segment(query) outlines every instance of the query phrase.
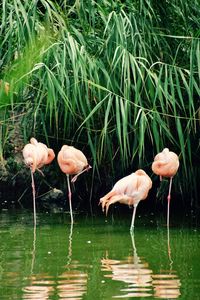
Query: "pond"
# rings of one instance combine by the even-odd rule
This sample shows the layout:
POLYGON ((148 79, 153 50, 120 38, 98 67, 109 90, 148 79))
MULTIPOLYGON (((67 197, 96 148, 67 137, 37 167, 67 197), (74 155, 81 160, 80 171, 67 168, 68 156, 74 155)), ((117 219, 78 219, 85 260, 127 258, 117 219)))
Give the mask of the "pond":
POLYGON ((97 218, 75 216, 75 224, 71 227, 69 214, 65 213, 50 214, 42 213, 37 213, 37 227, 33 227, 33 217, 31 212, 18 212, 1 211, 0 219, 0 299, 41 299, 72 299, 76 300, 81 299, 93 300, 100 299, 146 299, 199 299, 200 287, 200 261, 199 257, 200 241, 200 230, 192 227, 180 225, 170 228, 169 235, 163 221, 153 219, 152 223, 144 222, 138 216, 135 226, 134 236, 129 233, 130 220, 115 218, 111 216, 106 220, 104 216, 97 218))

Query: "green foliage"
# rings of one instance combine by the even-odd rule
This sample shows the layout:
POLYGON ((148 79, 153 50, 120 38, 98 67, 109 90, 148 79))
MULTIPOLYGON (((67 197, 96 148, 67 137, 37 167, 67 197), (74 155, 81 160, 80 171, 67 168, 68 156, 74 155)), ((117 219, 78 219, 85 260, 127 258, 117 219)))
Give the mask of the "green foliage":
MULTIPOLYGON (((82 149, 86 147, 91 156, 94 174, 114 174, 117 178, 128 169, 135 170, 139 167, 150 168, 154 155, 166 146, 179 155, 184 177, 191 182, 190 188, 196 190, 195 178, 191 179, 193 167, 199 162, 198 152, 199 148, 199 119, 198 115, 200 90, 199 84, 200 74, 200 43, 199 34, 200 6, 199 1, 164 1, 159 3, 153 0, 130 1, 51 1, 47 0, 31 1, 27 4, 20 0, 3 0, 0 8, 1 32, 0 39, 1 77, 11 84, 10 97, 0 97, 1 106, 5 106, 15 114, 25 113, 22 120, 24 127, 23 131, 24 141, 31 135, 43 134, 48 142, 50 136, 62 143, 74 144, 82 149)), ((176 184, 180 185, 181 179, 176 184)))

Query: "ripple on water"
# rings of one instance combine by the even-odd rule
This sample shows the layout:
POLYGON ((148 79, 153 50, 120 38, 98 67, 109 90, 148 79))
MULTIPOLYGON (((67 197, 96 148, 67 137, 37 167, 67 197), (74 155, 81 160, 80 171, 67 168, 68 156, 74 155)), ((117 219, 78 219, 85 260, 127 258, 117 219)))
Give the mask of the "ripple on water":
POLYGON ((120 281, 125 283, 127 287, 120 289, 121 293, 117 295, 113 295, 113 298, 117 298, 140 297, 148 297, 152 296, 152 270, 148 268, 148 264, 146 262, 142 262, 138 256, 133 256, 123 260, 114 260, 106 258, 103 258, 101 262, 102 264, 102 268, 101 270, 105 273, 110 273, 108 274, 104 274, 104 278, 109 278, 115 281, 120 281))
POLYGON ((102 258, 102 269, 101 269, 104 273, 104 277, 111 279, 114 281, 120 281, 126 284, 124 288, 120 289, 120 293, 116 295, 113 295, 113 298, 122 298, 151 297, 166 299, 176 299, 181 295, 180 290, 181 285, 180 280, 174 271, 164 271, 159 274, 154 274, 152 270, 149 268, 147 263, 142 261, 138 256, 133 256, 131 260, 131 256, 130 258, 123 260, 114 260, 106 258, 102 258))
POLYGON ((72 264, 67 266, 66 267, 64 272, 56 277, 52 277, 45 274, 39 274, 36 276, 32 276, 29 278, 30 284, 23 289, 23 300, 46 299, 51 299, 48 297, 56 296, 60 299, 68 299, 78 300, 83 298, 83 296, 87 291, 87 285, 88 275, 82 271, 75 268, 72 261, 72 264))

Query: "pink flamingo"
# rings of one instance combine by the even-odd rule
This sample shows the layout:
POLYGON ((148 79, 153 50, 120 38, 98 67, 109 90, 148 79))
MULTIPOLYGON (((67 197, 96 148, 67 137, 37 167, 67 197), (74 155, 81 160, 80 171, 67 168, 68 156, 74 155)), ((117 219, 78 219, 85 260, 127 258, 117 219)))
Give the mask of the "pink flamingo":
POLYGON ((34 222, 35 226, 36 224, 36 212, 35 193, 35 187, 34 178, 33 174, 34 174, 36 170, 40 171, 40 168, 47 164, 51 163, 55 156, 54 151, 46 146, 45 144, 38 142, 35 138, 31 138, 29 143, 25 145, 22 151, 22 152, 24 159, 25 164, 30 168, 31 174, 32 183, 33 201, 34 222))
POLYGON ((133 205, 133 211, 132 220, 131 224, 130 231, 133 231, 137 205, 142 200, 146 199, 148 195, 148 193, 152 186, 152 181, 148 175, 147 176, 146 172, 141 169, 140 169, 135 172, 117 181, 112 190, 99 200, 102 207, 103 212, 105 207, 106 209, 106 216, 110 205, 117 202, 124 204, 131 205, 133 205))
POLYGON ((169 229, 169 214, 170 206, 171 194, 172 180, 175 175, 176 174, 179 167, 179 160, 178 155, 173 152, 168 150, 170 149, 166 148, 161 152, 159 153, 155 156, 154 161, 152 165, 152 170, 155 174, 160 176, 160 180, 162 180, 162 177, 165 177, 170 178, 169 190, 167 200, 168 200, 167 219, 167 226, 169 229))
POLYGON ((70 209, 71 222, 73 225, 73 214, 72 209, 71 192, 69 176, 71 175, 75 175, 71 180, 71 182, 75 182, 78 176, 86 171, 88 171, 91 167, 88 163, 87 159, 83 153, 83 152, 79 150, 72 146, 65 145, 64 144, 58 154, 57 158, 59 166, 62 172, 66 174, 67 178, 68 192, 69 203, 70 209))

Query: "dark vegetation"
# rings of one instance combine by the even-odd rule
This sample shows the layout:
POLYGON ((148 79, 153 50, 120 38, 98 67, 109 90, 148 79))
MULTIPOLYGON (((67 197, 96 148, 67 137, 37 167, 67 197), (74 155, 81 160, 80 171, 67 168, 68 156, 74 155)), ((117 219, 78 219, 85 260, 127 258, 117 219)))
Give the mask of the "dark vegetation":
MULTIPOLYGON (((109 190, 115 181, 139 168, 143 168, 152 178, 154 186, 147 201, 141 205, 141 209, 159 210, 166 206, 167 180, 160 185, 159 179, 151 173, 151 164, 156 153, 167 147, 178 154, 180 159, 180 168, 174 180, 172 192, 173 206, 181 210, 187 209, 198 212, 200 204, 198 196, 199 189, 200 167, 199 143, 200 137, 200 38, 200 4, 198 0, 162 1, 149 0, 133 1, 128 0, 122 1, 54 1, 44 0, 38 1, 2 0, 0 7, 0 76, 1 80, 0 99, 0 195, 1 207, 27 207, 32 205, 30 173, 23 164, 21 150, 32 135, 49 145, 57 153, 63 144, 73 145, 84 152, 93 168, 90 172, 81 176, 75 184, 76 190, 73 194, 73 204, 77 211, 97 212, 99 197, 109 190), (6 91, 6 83, 9 83, 9 92, 6 91)), ((40 174, 36 174, 37 202, 41 209, 58 210, 67 208, 65 178, 59 169, 55 159, 52 165, 44 169, 44 179, 40 174)))

